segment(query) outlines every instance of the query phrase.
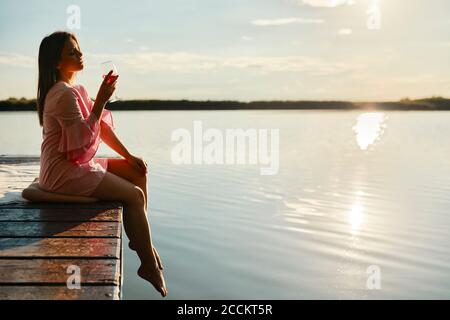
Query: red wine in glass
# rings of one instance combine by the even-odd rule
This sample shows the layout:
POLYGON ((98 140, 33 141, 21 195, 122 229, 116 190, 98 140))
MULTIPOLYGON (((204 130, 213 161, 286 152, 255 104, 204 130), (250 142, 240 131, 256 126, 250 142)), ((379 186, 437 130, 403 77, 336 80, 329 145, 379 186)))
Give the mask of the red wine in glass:
MULTIPOLYGON (((111 70, 112 72, 108 79, 108 83, 112 83, 113 82, 117 79, 119 75, 116 67, 112 61, 108 61, 101 63, 102 78, 104 79, 108 74, 111 70)), ((119 99, 115 91, 113 95, 108 101, 109 102, 114 102, 118 100, 120 100, 119 99)))

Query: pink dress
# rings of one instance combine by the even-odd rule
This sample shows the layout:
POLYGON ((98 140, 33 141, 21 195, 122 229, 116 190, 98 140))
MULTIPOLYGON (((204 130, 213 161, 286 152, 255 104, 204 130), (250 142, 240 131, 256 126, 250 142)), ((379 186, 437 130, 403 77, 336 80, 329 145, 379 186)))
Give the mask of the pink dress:
MULTIPOLYGON (((85 88, 81 85, 72 86, 60 80, 51 88, 46 96, 43 115, 43 141, 41 147, 39 186, 46 191, 65 194, 85 196, 91 196, 94 191, 106 174, 108 163, 108 158, 94 158, 100 142, 100 122, 95 114, 91 113, 94 103, 89 97, 85 88)), ((100 120, 113 129, 115 129, 111 112, 104 109, 100 120)))

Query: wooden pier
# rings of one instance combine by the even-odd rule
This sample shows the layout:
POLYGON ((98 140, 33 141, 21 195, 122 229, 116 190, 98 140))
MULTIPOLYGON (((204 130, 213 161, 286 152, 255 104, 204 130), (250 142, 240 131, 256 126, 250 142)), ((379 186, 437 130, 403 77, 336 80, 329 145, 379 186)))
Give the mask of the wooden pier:
MULTIPOLYGON (((98 202, 85 204, 77 203, 32 203, 24 201, 0 204, 0 299, 58 299, 80 299, 84 300, 103 299, 120 299, 123 278, 122 247, 122 205, 118 202, 98 202)), ((19 181, 0 178, 0 184, 16 185, 28 181, 19 175, 19 181)), ((33 180, 34 175, 30 175, 29 182, 33 180)))

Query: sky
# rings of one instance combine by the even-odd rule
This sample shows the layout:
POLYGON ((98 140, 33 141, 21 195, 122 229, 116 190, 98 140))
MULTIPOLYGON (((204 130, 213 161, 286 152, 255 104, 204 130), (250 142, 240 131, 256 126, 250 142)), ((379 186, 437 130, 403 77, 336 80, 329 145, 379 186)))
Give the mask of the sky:
POLYGON ((110 60, 114 62, 120 75, 116 94, 123 99, 180 99, 203 100, 322 100, 389 101, 405 98, 419 98, 433 96, 450 97, 450 1, 446 0, 175 0, 99 1, 0 0, 0 99, 15 97, 35 98, 38 78, 37 59, 39 45, 43 37, 57 30, 66 30, 76 33, 85 59, 85 68, 76 79, 87 87, 91 97, 95 97, 102 79, 100 63, 110 60))

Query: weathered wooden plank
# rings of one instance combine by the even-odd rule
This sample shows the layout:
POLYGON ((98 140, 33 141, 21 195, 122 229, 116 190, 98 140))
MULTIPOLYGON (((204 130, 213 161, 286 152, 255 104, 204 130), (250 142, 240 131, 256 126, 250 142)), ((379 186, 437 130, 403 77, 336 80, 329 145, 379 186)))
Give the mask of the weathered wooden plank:
POLYGON ((0 205, 0 222, 9 221, 112 221, 121 222, 121 209, 114 209, 78 208, 76 205, 68 208, 15 208, 2 208, 0 205))
MULTIPOLYGON (((101 201, 90 203, 35 202, 21 201, 12 197, 8 203, 0 204, 0 299, 84 299, 88 300, 99 299, 120 299, 120 287, 123 280, 122 273, 123 265, 122 261, 121 238, 122 206, 121 202, 101 201), (78 266, 81 274, 81 289, 69 290, 66 285, 66 281, 72 274, 68 270, 68 266, 78 266)), ((14 194, 29 184, 38 175, 39 158, 34 158, 34 163, 29 162, 30 157, 10 157, 6 159, 0 157, 0 183, 14 194)))
POLYGON ((65 286, 0 286, 0 299, 3 300, 119 300, 119 286, 83 286, 79 289, 69 289, 65 286))
POLYGON ((120 224, 116 222, 0 222, 0 237, 120 237, 120 224))
POLYGON ((88 203, 52 202, 34 202, 24 201, 19 203, 3 204, 0 205, 0 209, 17 208, 43 208, 62 209, 66 208, 68 209, 72 209, 76 208, 81 210, 88 209, 88 210, 95 209, 105 209, 103 210, 112 209, 122 209, 122 205, 121 202, 113 201, 99 201, 88 203))
POLYGON ((101 258, 112 258, 119 259, 121 246, 121 238, 0 238, 0 258, 38 258, 42 257, 69 258, 90 258, 94 257, 101 258))
POLYGON ((73 266, 78 267, 81 283, 86 284, 119 285, 120 281, 120 261, 113 259, 0 259, 0 292, 3 285, 8 284, 66 284, 68 279, 73 273, 73 266))

